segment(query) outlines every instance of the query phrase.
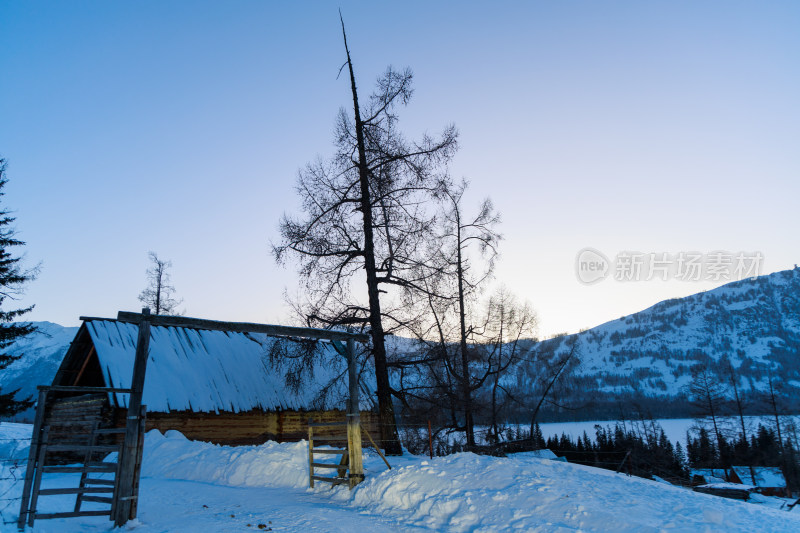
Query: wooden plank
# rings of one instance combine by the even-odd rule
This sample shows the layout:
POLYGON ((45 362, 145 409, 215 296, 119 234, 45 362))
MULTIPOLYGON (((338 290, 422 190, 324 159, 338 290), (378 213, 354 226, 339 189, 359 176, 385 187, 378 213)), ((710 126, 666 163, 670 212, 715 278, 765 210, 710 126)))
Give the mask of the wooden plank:
POLYGON ((52 513, 38 513, 34 516, 39 519, 48 519, 69 518, 74 517, 97 516, 108 516, 111 512, 108 510, 93 510, 91 511, 70 512, 52 513))
POLYGON ((93 392, 98 393, 129 393, 133 390, 126 388, 102 387, 89 387, 67 386, 49 386, 41 385, 36 388, 41 391, 77 392, 85 392, 89 393, 93 392))
POLYGON ((111 467, 115 469, 118 465, 118 463, 117 463, 98 461, 94 462, 94 461, 86 464, 86 466, 97 467, 103 467, 107 466, 111 467))
POLYGON ((146 414, 146 406, 142 405, 140 409, 139 434, 136 463, 134 470, 133 491, 131 502, 131 508, 129 514, 129 519, 135 519, 138 511, 138 502, 139 486, 144 443, 146 414))
POLYGON ((88 354, 85 358, 83 363, 78 373, 73 382, 73 386, 78 386, 78 383, 83 375, 90 360, 92 356, 95 352, 95 348, 93 344, 92 344, 91 348, 88 354))
POLYGON ((23 485, 18 522, 18 529, 23 530, 28 517, 31 492, 38 450, 44 417, 47 394, 48 392, 40 389, 33 429, 31 444, 30 444, 25 476, 23 485))
POLYGON ((84 482, 88 485, 89 484, 104 485, 108 485, 115 486, 115 479, 109 479, 89 478, 87 477, 84 482))
MULTIPOLYGON (((297 327, 238 322, 226 322, 177 316, 149 315, 148 320, 151 325, 165 327, 180 327, 209 330, 246 333, 261 333, 269 335, 345 341, 350 339, 365 343, 369 341, 369 335, 363 334, 313 328, 297 327)), ((120 311, 117 317, 117 321, 137 324, 142 321, 142 314, 120 311)), ((94 319, 89 317, 80 317, 85 321, 94 319)))
POLYGON ((52 445, 48 446, 48 451, 55 452, 72 452, 70 451, 79 452, 84 451, 100 453, 108 453, 117 452, 120 450, 120 446, 116 445, 89 445, 67 444, 59 444, 57 445, 52 445))
POLYGON ((347 483, 349 481, 345 478, 333 478, 321 476, 313 476, 313 479, 317 481, 329 482, 335 485, 347 483))
POLYGON ((320 449, 314 448, 313 450, 313 454, 329 454, 344 455, 348 454, 348 450, 344 449, 337 450, 331 449, 320 449))
POLYGON ((86 495, 82 497, 82 502, 91 502, 111 504, 113 503, 113 498, 109 497, 94 496, 86 495))
POLYGON ((43 473, 84 473, 82 472, 91 473, 111 473, 116 471, 116 464, 112 463, 108 463, 109 466, 105 467, 99 467, 83 466, 79 467, 73 466, 46 466, 42 467, 43 473))
POLYGON ((37 492, 40 496, 51 495, 76 494, 95 493, 113 493, 113 487, 66 487, 62 488, 41 489, 37 492))
POLYGON ((347 426, 347 421, 343 422, 309 422, 309 427, 342 427, 347 426))
POLYGON ((315 441, 321 442, 325 441, 344 442, 348 442, 348 436, 336 435, 315 435, 315 441))
POLYGON ((101 428, 96 430, 97 435, 98 434, 124 434, 126 430, 123 428, 101 428))
POLYGON ((139 327, 131 385, 132 391, 129 398, 124 446, 119 456, 120 463, 117 499, 114 518, 115 526, 119 527, 123 525, 129 520, 132 508, 131 503, 135 495, 135 472, 138 454, 140 419, 140 411, 142 404, 142 395, 145 381, 147 360, 149 355, 150 333, 150 309, 143 309, 138 321, 139 327))
MULTIPOLYGON (((42 468, 37 468, 34 477, 30 502, 30 509, 28 515, 28 526, 33 527, 37 506, 38 498, 40 491, 42 472, 42 468)), ((47 451, 47 442, 49 430, 49 426, 45 426, 43 430, 40 443, 38 447, 38 454, 37 463, 40 467, 44 465, 47 451)))
POLYGON ((335 463, 325 463, 311 462, 312 466, 316 468, 325 468, 340 469, 342 465, 335 463))
POLYGON ((372 438, 370 434, 366 429, 362 427, 363 432, 368 438, 373 447, 377 452, 389 469, 391 470, 391 466, 383 454, 380 449, 372 438))

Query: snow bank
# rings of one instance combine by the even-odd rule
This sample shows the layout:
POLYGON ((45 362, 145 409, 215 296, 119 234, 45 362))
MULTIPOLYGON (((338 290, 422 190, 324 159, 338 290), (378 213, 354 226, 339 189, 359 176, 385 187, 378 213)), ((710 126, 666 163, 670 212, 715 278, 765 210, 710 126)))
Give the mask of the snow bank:
POLYGON ((499 530, 652 532, 664 530, 701 532, 706 531, 800 531, 800 516, 737 501, 729 500, 599 469, 526 456, 505 458, 488 457, 465 453, 428 460, 422 457, 389 458, 394 467, 389 472, 376 456, 365 456, 366 480, 352 492, 344 487, 307 489, 307 446, 305 442, 279 444, 272 442, 259 446, 227 447, 189 441, 176 431, 163 435, 153 430, 146 437, 143 476, 199 481, 216 484, 249 487, 281 487, 310 494, 322 505, 336 504, 408 526, 441 531, 495 531, 499 530))
POLYGON ((271 486, 303 488, 308 486, 308 450, 306 441, 294 443, 277 443, 271 441, 259 446, 248 446, 232 447, 188 440, 179 431, 168 431, 163 435, 155 429, 146 434, 142 468, 142 476, 199 481, 230 486, 257 487, 271 486))

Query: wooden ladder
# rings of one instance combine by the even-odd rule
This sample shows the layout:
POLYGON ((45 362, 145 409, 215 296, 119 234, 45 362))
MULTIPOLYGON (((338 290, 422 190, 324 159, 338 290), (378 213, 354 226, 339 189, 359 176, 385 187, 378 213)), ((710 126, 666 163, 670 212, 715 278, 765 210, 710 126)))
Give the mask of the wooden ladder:
POLYGON ((334 486, 349 482, 349 453, 348 438, 346 434, 322 435, 317 435, 317 441, 339 443, 344 443, 344 449, 322 449, 315 443, 314 428, 340 428, 346 430, 348 422, 315 422, 309 418, 308 425, 309 437, 308 441, 309 451, 309 475, 310 487, 314 488, 314 482, 318 481, 330 483, 334 486), (339 463, 321 462, 314 461, 316 453, 325 456, 337 455, 341 456, 339 463), (336 477, 323 476, 315 474, 315 469, 337 470, 336 477))
MULTIPOLYGON (((48 403, 48 387, 40 387, 40 395, 22 494, 18 526, 21 531, 27 525, 32 527, 36 519, 49 519, 88 516, 109 516, 113 521, 122 500, 120 496, 121 460, 125 452, 125 445, 120 437, 126 433, 126 428, 100 428, 102 416, 102 402, 89 396, 71 397, 48 403), (73 511, 40 513, 37 508, 40 496, 61 495, 74 494, 76 499, 73 511), (81 474, 77 487, 41 488, 43 474, 81 474), (86 510, 81 507, 87 502, 108 504, 111 508, 86 510), (117 452, 116 461, 104 461, 104 456, 117 452)), ((138 418, 139 430, 139 440, 135 465, 134 485, 138 490, 138 471, 141 459, 146 411, 143 405, 138 418)), ((108 390, 128 392, 123 389, 109 389, 91 388, 92 393, 108 390)), ((131 500, 131 505, 136 505, 135 496, 131 500)))
POLYGON ((35 519, 47 519, 86 516, 112 516, 114 500, 113 498, 119 473, 119 462, 105 462, 96 456, 117 452, 119 457, 122 445, 101 445, 96 442, 100 433, 93 432, 87 444, 54 444, 50 442, 50 426, 45 426, 38 446, 37 457, 37 468, 33 480, 28 513, 28 525, 33 526, 35 519), (76 494, 76 503, 73 512, 39 513, 37 509, 39 496, 42 496, 76 494), (46 473, 81 473, 79 487, 69 487, 41 489, 42 476, 46 473), (75 466, 47 465, 47 454, 56 452, 83 453, 85 458, 83 465, 75 466), (111 508, 100 510, 81 510, 82 502, 110 503, 111 508), (88 476, 108 473, 113 474, 114 480, 102 479, 88 476))
POLYGON ((352 429, 352 424, 347 422, 315 422, 309 418, 308 425, 309 436, 308 440, 309 452, 309 475, 310 487, 314 489, 314 481, 328 482, 335 486, 344 483, 349 483, 351 489, 364 478, 361 460, 361 434, 366 435, 370 443, 390 470, 391 466, 367 430, 359 425, 359 430, 353 434, 352 429), (314 428, 344 428, 346 434, 318 435, 316 441, 345 443, 344 449, 323 449, 315 445, 314 428), (335 455, 341 455, 340 463, 319 462, 315 461, 314 454, 335 455), (315 474, 315 468, 328 469, 337 469, 337 477, 319 476, 315 474), (359 474, 350 473, 350 461, 351 451, 356 453, 355 458, 358 463, 359 474))

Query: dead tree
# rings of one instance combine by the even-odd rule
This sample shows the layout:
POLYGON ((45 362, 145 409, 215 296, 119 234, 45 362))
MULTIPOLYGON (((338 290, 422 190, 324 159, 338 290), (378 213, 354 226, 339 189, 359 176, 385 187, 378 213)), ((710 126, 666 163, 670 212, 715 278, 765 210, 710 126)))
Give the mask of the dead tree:
POLYGON ((487 303, 487 324, 480 336, 484 339, 483 345, 486 351, 486 369, 492 380, 490 410, 490 433, 499 443, 499 432, 498 417, 502 404, 497 396, 503 392, 507 398, 513 398, 512 392, 502 384, 502 379, 506 371, 518 364, 521 360, 522 352, 522 341, 532 339, 537 323, 537 317, 530 305, 518 303, 515 297, 504 287, 500 287, 487 303))
POLYGON ((470 368, 470 358, 468 340, 473 331, 472 325, 468 325, 468 305, 477 293, 482 284, 492 275, 495 260, 498 254, 497 246, 502 236, 495 230, 501 219, 488 198, 483 201, 476 216, 469 218, 465 216, 462 202, 467 183, 463 181, 458 187, 443 186, 439 193, 449 208, 443 221, 444 229, 440 239, 444 246, 444 270, 455 278, 455 293, 451 299, 455 301, 458 320, 458 331, 459 363, 458 368, 449 369, 459 385, 463 409, 466 440, 467 446, 475 446, 473 392, 482 386, 488 375, 472 376, 470 368), (474 269, 470 259, 470 251, 477 252, 477 259, 482 260, 482 264, 474 269))
MULTIPOLYGON (((302 199, 303 218, 284 216, 280 224, 281 242, 272 248, 276 259, 281 264, 290 256, 299 261, 299 270, 305 285, 306 298, 296 306, 307 324, 319 327, 342 326, 368 330, 372 341, 371 351, 375 367, 381 428, 381 445, 388 453, 401 454, 394 415, 385 342, 387 308, 398 313, 404 311, 386 303, 395 293, 407 289, 421 290, 422 285, 418 277, 419 251, 429 234, 434 215, 428 206, 448 162, 457 148, 457 133, 453 126, 447 127, 438 139, 425 135, 420 142, 409 142, 398 130, 397 108, 408 103, 412 95, 410 70, 398 71, 389 68, 378 80, 376 89, 365 105, 360 104, 354 69, 342 21, 346 63, 352 96, 352 115, 340 110, 335 133, 336 155, 329 161, 316 161, 300 172, 297 190, 302 199), (366 301, 359 295, 365 288, 366 301), (359 291, 355 283, 365 283, 359 291)), ((394 322, 401 325, 406 321, 399 316, 394 322)))
POLYGON ((530 430, 530 435, 532 439, 540 410, 545 402, 547 402, 556 385, 561 381, 579 358, 577 347, 578 343, 578 336, 572 336, 566 341, 569 348, 568 352, 560 353, 555 352, 551 354, 539 351, 527 360, 538 371, 542 387, 541 392, 537 396, 536 403, 531 413, 530 430))
POLYGON ((147 271, 148 286, 141 292, 138 298, 143 305, 151 309, 154 314, 159 315, 179 315, 177 308, 184 300, 174 298, 175 288, 171 283, 171 278, 168 271, 172 266, 172 262, 159 259, 156 253, 151 251, 149 255, 152 265, 147 271))
POLYGON ((699 417, 710 419, 717 442, 718 450, 722 453, 724 447, 719 418, 722 414, 723 405, 726 398, 724 387, 713 373, 705 365, 698 365, 692 371, 692 380, 689 386, 689 390, 692 403, 699 417))

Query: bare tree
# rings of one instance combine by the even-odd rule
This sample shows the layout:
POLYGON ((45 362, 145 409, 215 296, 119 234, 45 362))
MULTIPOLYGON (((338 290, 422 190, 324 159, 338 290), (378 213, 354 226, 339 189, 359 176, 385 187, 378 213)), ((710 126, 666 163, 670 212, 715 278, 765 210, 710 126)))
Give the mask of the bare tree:
POLYGON ((532 439, 540 410, 545 402, 556 403, 550 399, 558 384, 563 382, 570 369, 577 365, 579 361, 578 346, 578 335, 568 336, 566 342, 569 349, 565 352, 560 352, 554 347, 552 352, 542 348, 538 349, 526 359, 535 370, 541 387, 537 394, 532 390, 532 397, 535 404, 531 413, 530 428, 530 435, 532 439))
POLYGON ((490 433, 496 441, 499 441, 498 415, 505 402, 501 401, 500 394, 504 395, 505 399, 514 399, 513 394, 502 382, 505 372, 522 361, 522 341, 532 339, 537 325, 537 316, 529 304, 520 304, 513 295, 504 287, 500 287, 487 303, 487 324, 480 336, 484 338, 484 346, 486 350, 487 373, 492 377, 490 411, 490 433))
POLYGON ((748 443, 747 432, 744 416, 744 401, 739 390, 739 378, 730 360, 728 363, 728 372, 731 385, 731 389, 733 393, 733 397, 739 419, 741 431, 741 436, 740 441, 746 445, 748 443))
POLYGON ((482 376, 473 376, 470 367, 470 352, 468 341, 473 332, 473 325, 468 325, 468 306, 476 295, 481 284, 492 275, 495 260, 498 254, 497 246, 502 236, 495 230, 501 219, 488 198, 483 201, 476 215, 472 219, 465 216, 463 205, 463 196, 468 184, 463 180, 457 187, 444 186, 439 189, 439 193, 449 208, 444 218, 444 230, 438 242, 443 242, 444 267, 441 271, 452 276, 455 281, 455 292, 450 299, 455 302, 458 321, 458 343, 459 365, 448 368, 459 385, 461 395, 460 402, 463 407, 466 442, 468 447, 475 446, 473 392, 481 387, 490 374, 485 372, 482 376), (482 260, 482 264, 474 268, 470 260, 470 251, 477 252, 478 258, 482 260))
MULTIPOLYGON (((282 264, 290 255, 299 261, 299 270, 305 285, 306 299, 297 306, 308 325, 320 327, 343 326, 369 330, 376 375, 382 445, 388 453, 401 454, 394 415, 385 344, 387 310, 403 311, 386 303, 394 293, 409 289, 422 290, 424 284, 418 277, 419 253, 429 234, 435 214, 426 206, 446 173, 445 166, 457 148, 457 133, 453 126, 447 127, 439 139, 425 135, 420 142, 409 142, 398 130, 397 108, 407 104, 412 94, 410 69, 400 72, 389 68, 379 79, 375 91, 364 106, 360 104, 353 65, 342 20, 344 47, 351 88, 353 112, 340 111, 335 134, 336 153, 332 160, 310 163, 299 175, 297 190, 302 199, 303 218, 284 216, 280 224, 282 242, 272 247, 276 260, 282 264)), ((405 319, 394 317, 393 325, 404 327, 405 319)))
POLYGON ((151 251, 149 255, 152 264, 146 273, 148 282, 148 286, 141 292, 138 298, 144 305, 148 307, 157 315, 176 315, 181 313, 177 311, 177 307, 182 303, 183 299, 175 299, 174 295, 176 291, 172 284, 168 269, 172 267, 172 262, 159 259, 156 253, 151 251))
POLYGON ((699 365, 692 369, 692 380, 689 386, 690 397, 700 419, 710 419, 717 442, 718 449, 721 453, 725 448, 719 419, 722 414, 723 405, 726 399, 725 388, 715 375, 704 365, 699 365))

